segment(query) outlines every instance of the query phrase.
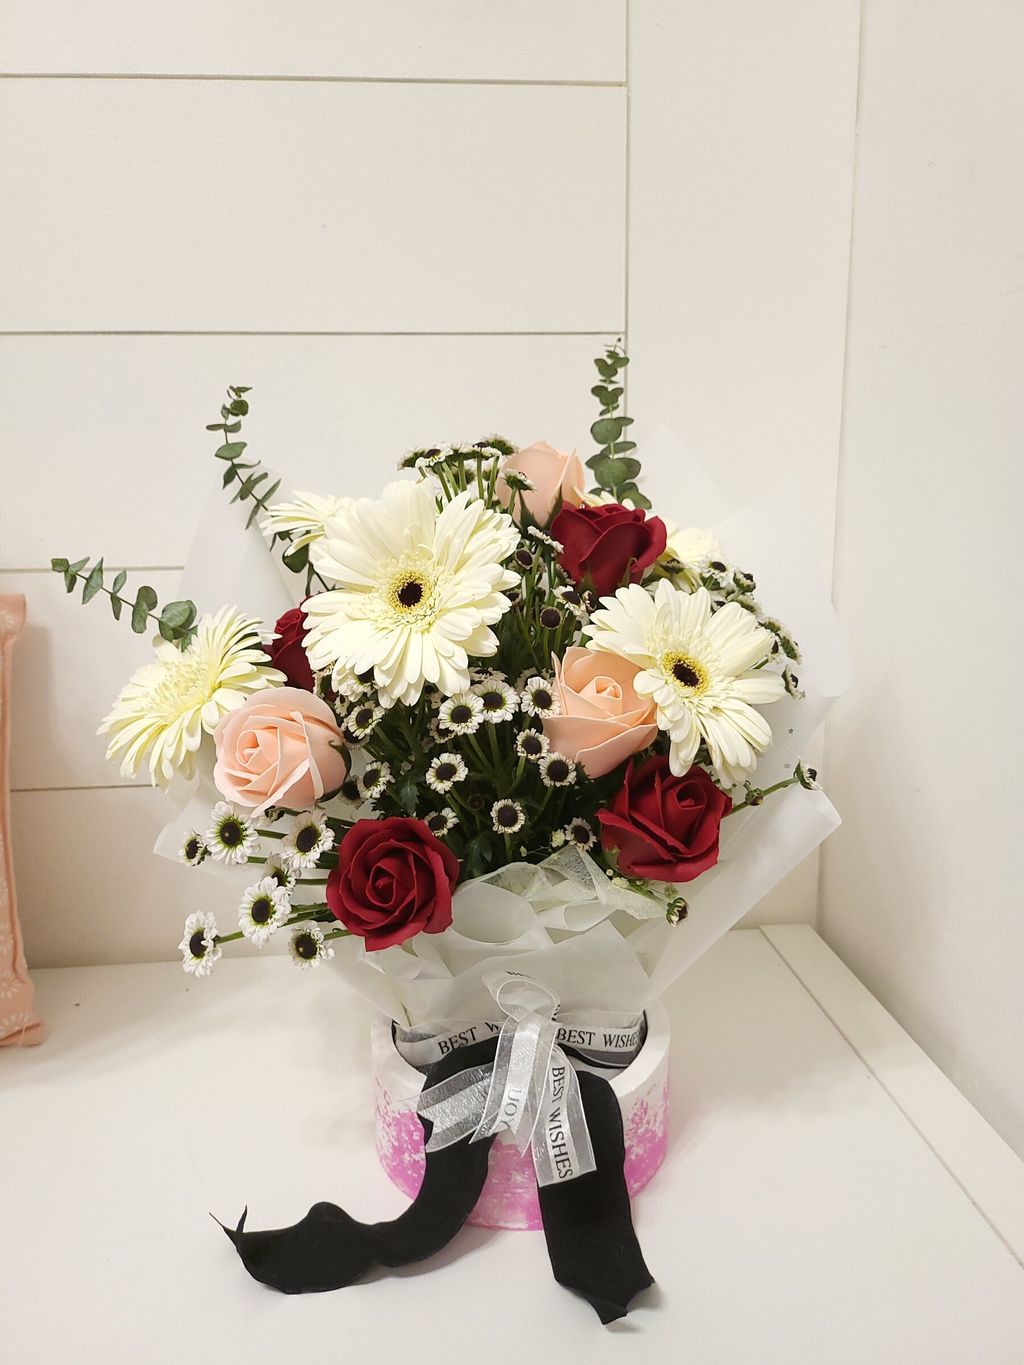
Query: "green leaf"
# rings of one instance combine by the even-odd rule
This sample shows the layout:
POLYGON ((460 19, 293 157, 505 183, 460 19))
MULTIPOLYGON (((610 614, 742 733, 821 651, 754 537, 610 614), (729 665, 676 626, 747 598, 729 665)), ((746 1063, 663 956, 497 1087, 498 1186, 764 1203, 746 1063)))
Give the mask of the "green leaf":
POLYGON ((640 472, 641 466, 640 461, 633 458, 617 458, 614 463, 626 472, 623 477, 616 480, 616 484, 632 481, 634 481, 640 472))
POLYGON ((131 623, 132 629, 137 635, 146 632, 150 611, 157 605, 158 598, 156 593, 151 586, 146 585, 139 587, 132 611, 131 623))
POLYGON ((235 433, 240 430, 242 425, 240 421, 237 421, 225 424, 223 430, 227 433, 235 433))
POLYGON ((621 499, 628 499, 638 506, 645 509, 650 509, 652 505, 650 501, 645 495, 640 492, 635 483, 628 482, 617 489, 617 496, 621 499))
POLYGON ((303 571, 308 564, 309 550, 309 544, 304 544, 296 549, 282 555, 282 561, 289 570, 298 573, 303 571))
POLYGON ((464 857, 464 863, 467 875, 473 877, 482 875, 489 870, 492 840, 488 833, 482 832, 473 838, 467 846, 464 857))
POLYGON ((621 441, 613 443, 609 448, 613 453, 618 455, 636 449, 636 443, 631 441, 621 441))
POLYGON ((73 572, 69 570, 64 573, 64 581, 66 592, 69 594, 74 591, 77 581, 77 575, 73 572))
POLYGON ((236 385, 234 386, 230 386, 230 392, 236 396, 240 396, 251 391, 251 386, 236 385))
POLYGON ((51 569, 56 572, 60 573, 64 573, 68 570, 69 562, 66 558, 51 558, 51 569))
POLYGON ((612 362, 598 358, 594 362, 595 366, 602 378, 608 381, 612 381, 616 378, 617 366, 612 362))
POLYGON ((112 593, 119 594, 125 583, 127 578, 127 574, 126 570, 122 569, 116 575, 112 585, 112 593))
POLYGON ((251 527, 260 511, 265 508, 271 498, 273 497, 281 483, 279 478, 270 488, 266 489, 262 495, 254 504, 246 523, 246 530, 251 527))
POLYGON ((618 440, 628 419, 621 417, 608 417, 599 419, 590 427, 590 434, 597 444, 604 446, 618 440))
POLYGON ((592 386, 591 393, 601 401, 602 406, 610 409, 614 408, 623 393, 622 387, 612 388, 602 385, 592 386))
POLYGON ((227 442, 221 446, 214 452, 215 458, 232 461, 237 460, 242 454, 246 448, 246 442, 227 442))
POLYGON ((604 455, 594 467, 595 478, 603 487, 615 490, 628 481, 630 474, 626 467, 626 461, 604 455))
POLYGON ((249 405, 247 401, 242 398, 236 398, 229 404, 229 408, 231 415, 240 417, 248 414, 249 410, 249 405))
POLYGON ((399 794, 399 800, 402 807, 410 816, 415 814, 418 802, 418 784, 413 776, 408 776, 401 786, 399 794))
POLYGON ((110 599, 111 610, 115 620, 119 620, 124 603, 124 599, 115 593, 111 594, 110 599))
POLYGON ((179 600, 166 604, 160 614, 160 623, 177 632, 188 628, 196 618, 196 608, 194 603, 188 600, 179 600))
POLYGON ((222 480, 222 488, 226 489, 236 476, 235 470, 230 464, 225 468, 222 480))
POLYGON ((101 591, 103 584, 103 562, 102 557, 90 572, 84 584, 82 602, 86 604, 101 591))
POLYGON ((226 429, 224 423, 219 423, 215 424, 206 424, 206 430, 211 431, 223 431, 226 429))

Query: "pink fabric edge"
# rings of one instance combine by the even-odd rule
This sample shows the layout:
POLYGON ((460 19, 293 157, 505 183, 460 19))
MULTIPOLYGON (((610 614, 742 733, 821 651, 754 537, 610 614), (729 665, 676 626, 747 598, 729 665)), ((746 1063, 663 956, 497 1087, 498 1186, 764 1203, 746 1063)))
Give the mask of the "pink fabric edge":
POLYGON ((34 1045, 43 1041, 44 1027, 34 1010, 32 984, 29 978, 17 910, 10 826, 9 782, 11 663, 14 643, 20 634, 25 621, 25 600, 23 596, 0 595, 0 1046, 34 1045))

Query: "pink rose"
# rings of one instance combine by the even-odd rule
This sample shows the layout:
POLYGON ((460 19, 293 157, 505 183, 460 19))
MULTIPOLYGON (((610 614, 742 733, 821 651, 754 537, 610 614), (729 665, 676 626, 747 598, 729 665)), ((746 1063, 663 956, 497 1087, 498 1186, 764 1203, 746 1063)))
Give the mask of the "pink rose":
POLYGON ((552 516, 560 494, 563 503, 579 507, 584 489, 585 477, 583 466, 575 451, 570 453, 558 451, 545 442, 538 442, 504 458, 496 485, 496 494, 501 503, 516 517, 520 507, 520 493, 509 486, 503 475, 505 471, 516 471, 527 477, 534 489, 521 495, 527 510, 539 526, 546 526, 552 516))
POLYGON ((337 747, 343 740, 329 705, 312 693, 293 687, 278 687, 255 693, 239 708, 223 717, 214 731, 217 756, 213 782, 225 799, 259 814, 274 804, 301 811, 310 808, 318 799, 340 787, 347 774, 347 759, 337 747))
POLYGON ((554 689, 562 713, 543 721, 544 731, 556 751, 578 763, 591 778, 603 776, 635 753, 653 742, 659 727, 654 723, 655 705, 651 698, 638 696, 633 685, 639 667, 619 656, 571 646, 561 660, 554 659, 555 679, 554 689))

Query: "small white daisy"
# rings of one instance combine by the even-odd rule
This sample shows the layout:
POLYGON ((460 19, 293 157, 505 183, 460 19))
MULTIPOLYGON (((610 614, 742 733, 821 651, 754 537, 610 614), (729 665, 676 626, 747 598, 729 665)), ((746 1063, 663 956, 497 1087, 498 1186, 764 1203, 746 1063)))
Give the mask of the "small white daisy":
POLYGON ((545 719, 558 715, 561 709, 550 680, 534 674, 527 679, 521 690, 521 706, 525 714, 545 719))
POLYGON ((211 856, 230 865, 246 863, 250 855, 256 852, 258 845, 258 837, 252 822, 226 802, 218 802, 211 811, 211 823, 205 835, 205 840, 211 856))
POLYGON ((533 730, 524 730, 517 738, 515 744, 516 751, 519 756, 534 761, 538 761, 548 753, 550 746, 548 738, 542 732, 533 730))
POLYGON ((567 839, 564 829, 558 829, 553 832, 551 836, 550 842, 551 848, 557 850, 565 846, 567 839))
POLYGON ((208 976, 222 953, 221 945, 217 942, 217 923, 214 914, 206 912, 194 912, 188 916, 185 922, 182 940, 178 945, 183 957, 183 968, 185 972, 200 977, 208 976))
POLYGON ((352 737, 359 741, 364 741, 369 737, 385 714, 384 708, 369 702, 364 702, 355 706, 349 711, 344 720, 343 727, 346 738, 352 737))
POLYGON ((575 586, 563 586, 555 589, 555 594, 577 619, 586 620, 588 613, 582 595, 575 586))
POLYGON ((290 913, 289 893, 270 877, 265 877, 245 891, 239 910, 239 928, 245 937, 261 948, 279 927, 285 923, 290 913))
POLYGON ((330 850, 334 844, 334 837, 326 818, 317 810, 298 815, 295 820, 289 833, 281 845, 281 856, 293 873, 310 870, 316 867, 320 855, 330 850))
POLYGON ((535 540, 549 547, 557 553, 562 553, 564 549, 563 545, 551 536, 535 526, 530 526, 525 533, 535 540))
POLYGON ((540 769, 542 780, 547 787, 566 787, 576 782, 577 768, 575 763, 556 752, 550 752, 540 762, 540 769))
POLYGON ((797 763, 794 774, 802 787, 809 790, 814 790, 818 788, 819 784, 817 779, 818 775, 816 770, 811 767, 806 767, 802 761, 797 763))
POLYGON ((458 822, 457 815, 451 807, 445 807, 439 812, 434 812, 426 816, 424 822, 433 834, 437 837, 442 837, 452 829, 458 822))
POLYGON ((535 490, 535 484, 520 470, 510 468, 503 471, 502 477, 509 488, 521 492, 530 492, 535 490))
POLYGON ((262 879, 271 879, 280 887, 287 891, 291 891, 296 882, 296 874, 279 854, 273 854, 267 858, 262 868, 262 879))
POLYGON ((557 832, 562 835, 562 844, 568 844, 585 851, 593 846, 595 842, 594 831, 588 822, 579 817, 575 817, 561 830, 557 832))
POLYGON ((334 958, 334 948, 326 943, 323 931, 316 922, 311 921, 294 929, 289 944, 289 951, 295 965, 303 969, 309 969, 317 966, 322 962, 334 958))
POLYGON ((442 794, 449 792, 455 784, 465 779, 468 774, 468 768, 461 756, 454 752, 446 751, 434 758, 428 768, 425 779, 428 786, 433 790, 442 794))
POLYGON ((331 685, 334 692, 340 697, 350 702, 355 702, 365 697, 370 690, 370 683, 362 679, 350 668, 342 660, 334 665, 331 674, 331 685))
POLYGON ((209 850, 201 834, 195 830, 191 830, 186 834, 181 846, 179 856, 186 864, 195 867, 200 865, 209 854, 209 850))
POLYGON ((519 831, 525 823, 525 813, 520 803, 510 799, 501 799, 493 804, 491 808, 492 827, 498 833, 510 835, 519 831))
POLYGON ((460 735, 470 735, 480 728, 484 718, 484 709, 482 699, 474 692, 464 689, 447 698, 441 705, 438 718, 441 730, 460 735))
POLYGON ((364 801, 373 801, 383 793, 392 778, 391 769, 388 763, 375 761, 369 764, 357 779, 360 796, 364 801))
POLYGON ((485 719, 494 724, 511 720, 519 705, 518 695, 500 675, 492 675, 480 681, 471 689, 481 698, 485 719))
POLYGON ((428 735, 433 745, 441 745, 448 741, 449 736, 442 732, 437 717, 432 717, 428 722, 428 735))

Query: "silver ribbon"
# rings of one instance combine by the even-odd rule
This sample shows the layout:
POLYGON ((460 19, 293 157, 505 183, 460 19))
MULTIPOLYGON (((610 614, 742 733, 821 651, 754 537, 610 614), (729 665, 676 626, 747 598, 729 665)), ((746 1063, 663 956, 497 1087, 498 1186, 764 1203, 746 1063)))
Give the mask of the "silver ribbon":
POLYGON ((434 1125, 426 1150, 439 1150, 467 1137, 473 1142, 508 1130, 521 1154, 531 1148, 538 1184, 547 1186, 597 1169, 575 1070, 560 1045, 598 1045, 595 1052, 606 1056, 611 1050, 624 1066, 639 1047, 642 1023, 634 1017, 617 1021, 628 1026, 604 1031, 564 1018, 554 1021, 560 1002, 555 992, 528 978, 509 974, 493 992, 505 1017, 500 1026, 483 1023, 445 1034, 409 1031, 396 1037, 409 1061, 432 1061, 455 1049, 499 1032, 494 1064, 469 1068, 420 1093, 416 1111, 434 1125), (600 1047, 606 1041, 614 1047, 600 1047))

